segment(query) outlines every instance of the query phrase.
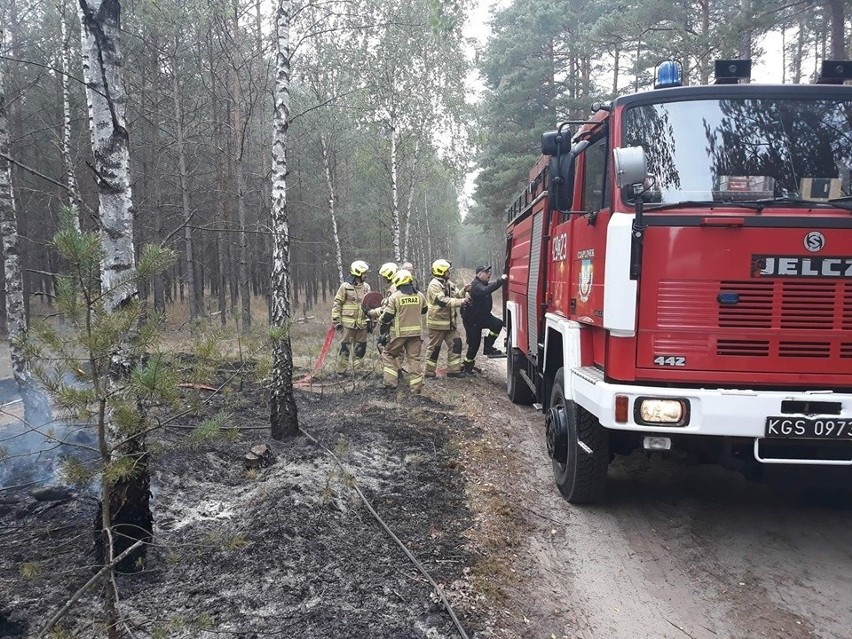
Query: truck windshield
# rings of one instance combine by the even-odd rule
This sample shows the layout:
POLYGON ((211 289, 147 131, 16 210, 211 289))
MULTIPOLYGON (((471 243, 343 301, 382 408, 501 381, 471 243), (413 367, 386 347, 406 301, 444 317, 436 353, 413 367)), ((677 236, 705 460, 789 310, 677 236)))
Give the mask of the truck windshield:
POLYGON ((643 146, 648 159, 648 170, 653 176, 643 197, 646 202, 672 204, 684 201, 731 202, 786 197, 785 205, 794 205, 799 201, 818 201, 849 196, 852 165, 852 102, 841 100, 762 99, 727 99, 686 101, 634 106, 625 112, 623 146, 643 146))

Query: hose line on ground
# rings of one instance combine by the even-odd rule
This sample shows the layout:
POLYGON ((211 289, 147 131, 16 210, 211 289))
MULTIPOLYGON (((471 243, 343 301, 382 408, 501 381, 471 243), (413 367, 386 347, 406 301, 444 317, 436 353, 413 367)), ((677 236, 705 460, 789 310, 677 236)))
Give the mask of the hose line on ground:
MULTIPOLYGON (((443 605, 449 614, 462 639, 470 639, 440 587, 429 574, 423 566, 414 556, 408 548, 394 533, 374 509, 357 484, 353 482, 353 487, 370 513, 379 523, 385 531, 403 551, 410 560, 427 580, 438 595, 443 605)), ((349 474, 339 458, 328 448, 302 427, 299 428, 305 436, 331 456, 342 472, 349 474)))

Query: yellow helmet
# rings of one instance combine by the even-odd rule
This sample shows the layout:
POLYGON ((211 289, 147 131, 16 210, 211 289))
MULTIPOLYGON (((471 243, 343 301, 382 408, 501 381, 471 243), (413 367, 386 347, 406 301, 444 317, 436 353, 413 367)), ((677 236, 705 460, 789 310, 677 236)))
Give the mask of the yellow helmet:
POLYGON ((389 281, 393 281, 395 275, 396 275, 398 268, 396 264, 392 262, 389 262, 382 265, 379 270, 379 275, 383 277, 389 281))
POLYGON ((350 274, 357 277, 362 277, 369 271, 369 265, 365 261, 357 260, 352 262, 350 268, 350 274))
POLYGON ((442 277, 446 276, 449 271, 451 267, 451 263, 447 260, 443 259, 436 259, 432 264, 431 270, 433 275, 438 277, 442 277))
POLYGON ((412 274, 407 270, 401 269, 396 272, 393 282, 396 287, 399 287, 403 285, 413 283, 413 278, 412 274))

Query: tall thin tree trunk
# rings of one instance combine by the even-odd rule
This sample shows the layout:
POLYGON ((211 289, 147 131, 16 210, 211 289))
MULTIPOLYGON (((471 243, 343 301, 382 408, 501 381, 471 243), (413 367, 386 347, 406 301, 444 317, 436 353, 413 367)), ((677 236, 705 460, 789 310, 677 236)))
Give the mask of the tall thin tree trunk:
MULTIPOLYGON (((9 154, 9 134, 5 102, 5 86, 4 79, 5 61, 0 61, 0 231, 3 247, 9 347, 13 372, 23 403, 25 420, 30 427, 37 428, 52 420, 51 411, 48 399, 35 383, 20 340, 25 338, 27 330, 27 320, 24 305, 23 283, 20 259, 18 224, 12 188, 11 164, 6 158, 9 154)), ((0 27, 0 42, 3 42, 3 31, 0 27)))
POLYGON ((272 325, 276 330, 273 346, 273 362, 271 400, 271 434, 274 439, 298 435, 298 418, 292 383, 293 368, 292 353, 289 331, 291 323, 290 290, 290 245, 286 191, 287 158, 286 154, 289 117, 290 62, 289 39, 289 29, 291 5, 291 0, 279 0, 276 15, 277 40, 276 61, 276 79, 274 91, 275 105, 273 126, 272 203, 273 257, 271 284, 272 325))
MULTIPOLYGON (((152 100, 151 127, 152 133, 151 172, 158 180, 160 145, 160 77, 160 57, 158 43, 159 39, 156 33, 151 36, 153 58, 151 88, 152 100)), ((153 278, 152 285, 154 306, 155 310, 161 313, 165 313, 166 305, 166 289, 168 285, 166 273, 158 273, 153 278)), ((162 204, 162 189, 154 187, 153 192, 153 220, 157 242, 163 241, 165 234, 162 204)))
POLYGON ((828 7, 831 17, 830 59, 835 60, 844 60, 846 57, 846 50, 844 34, 845 20, 845 0, 827 0, 828 7))
POLYGON ((62 45, 61 64, 61 80, 63 111, 62 142, 62 157, 71 204, 76 208, 74 219, 75 228, 80 229, 79 216, 82 212, 82 203, 76 179, 71 150, 71 120, 69 78, 71 65, 70 60, 71 55, 66 12, 66 2, 62 0, 60 21, 62 45))
POLYGON ((401 262, 400 222, 399 209, 398 184, 398 133, 396 123, 392 120, 390 126, 390 163, 392 219, 394 258, 396 262, 401 262))
MULTIPOLYGON (((239 290, 241 302, 242 329, 247 332, 251 326, 251 289, 248 265, 248 241, 245 196, 244 165, 244 152, 246 143, 241 102, 242 98, 240 80, 236 69, 231 68, 231 73, 233 106, 232 111, 232 120, 236 146, 235 155, 235 182, 237 194, 237 205, 239 229, 239 290)), ((233 24, 233 38, 237 38, 239 33, 238 14, 238 8, 236 3, 232 10, 233 24)))
POLYGON ((752 30, 751 26, 752 16, 752 7, 751 0, 740 0, 742 17, 742 24, 740 52, 743 59, 751 59, 752 45, 752 30))
POLYGON ((428 260, 433 260, 434 258, 432 239, 429 224, 428 211, 427 196, 424 190, 424 221, 426 232, 428 255, 428 260))
POLYGON ((179 36, 175 34, 173 40, 172 75, 172 88, 175 113, 175 128, 179 167, 179 178, 181 191, 184 228, 184 254, 185 264, 184 271, 189 299, 190 320, 196 320, 200 315, 200 302, 195 282, 195 265, 193 249, 193 239, 191 225, 192 212, 190 202, 190 191, 183 126, 183 108, 180 87, 178 58, 179 36))
POLYGON ((420 147, 419 136, 415 142, 415 146, 411 171, 411 178, 407 200, 406 219, 402 257, 403 260, 409 260, 409 239, 411 224, 412 206, 415 189, 420 147))
POLYGON ((332 165, 330 157, 328 141, 321 132, 320 140, 323 163, 328 191, 328 203, 330 216, 331 220, 336 261, 340 281, 342 282, 344 278, 344 274, 341 249, 336 214, 336 205, 337 199, 332 165))
POLYGON ((214 147, 216 170, 216 185, 217 229, 214 233, 214 238, 218 270, 218 308, 220 323, 224 327, 227 322, 227 294, 229 279, 229 261, 227 257, 227 248, 225 235, 227 227, 226 218, 227 218, 224 183, 225 166, 224 165, 225 157, 220 146, 223 130, 221 108, 219 97, 217 90, 218 82, 216 71, 216 62, 213 52, 212 38, 208 28, 207 41, 208 54, 210 69, 210 77, 214 132, 216 143, 214 147))
MULTIPOLYGON (((129 138, 125 121, 126 98, 122 76, 122 59, 119 38, 121 31, 120 3, 116 0, 79 0, 78 11, 81 24, 82 55, 94 160, 99 199, 99 217, 104 255, 101 271, 101 285, 107 309, 112 312, 129 301, 137 294, 133 277, 136 269, 133 242, 133 212, 130 176, 129 138)), ((151 538, 153 518, 150 509, 150 479, 144 438, 133 438, 121 447, 121 454, 134 458, 134 472, 130 477, 113 482, 104 481, 103 521, 112 523, 116 535, 109 535, 109 529, 101 529, 104 564, 110 563, 121 547, 127 548, 136 540, 151 538)), ((113 376, 128 375, 133 365, 129 354, 121 350, 113 354, 113 376)), ((128 557, 125 566, 144 565, 146 550, 143 545, 137 553, 128 557)), ((107 612, 114 614, 113 588, 107 587, 107 612)), ((103 434, 113 440, 117 437, 110 426, 103 434)), ((109 637, 118 637, 118 630, 110 623, 109 637)))
POLYGON ((801 83, 803 72, 802 63, 803 63, 806 38, 806 18, 801 17, 799 21, 796 46, 796 51, 793 63, 793 83, 797 84, 801 83))
POLYGON ((620 55, 621 51, 619 46, 616 44, 613 56, 614 59, 613 64, 613 74, 612 95, 617 97, 618 93, 618 84, 620 68, 620 55))

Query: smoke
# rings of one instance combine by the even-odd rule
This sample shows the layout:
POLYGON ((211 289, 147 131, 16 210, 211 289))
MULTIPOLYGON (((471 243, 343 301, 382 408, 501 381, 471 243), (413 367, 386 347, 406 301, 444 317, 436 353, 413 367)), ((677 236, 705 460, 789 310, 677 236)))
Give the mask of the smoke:
MULTIPOLYGON (((0 426, 0 488, 21 487, 36 488, 52 484, 77 485, 84 483, 84 474, 73 469, 90 469, 92 461, 97 457, 97 443, 94 428, 86 424, 49 423, 37 428, 29 425, 20 420, 0 426)), ((9 421, 9 417, 4 415, 4 421, 9 421)))

